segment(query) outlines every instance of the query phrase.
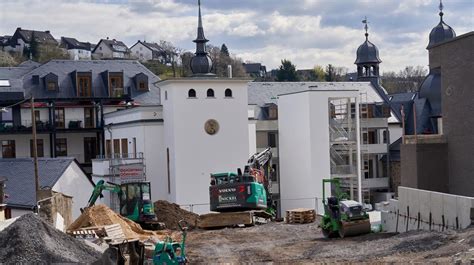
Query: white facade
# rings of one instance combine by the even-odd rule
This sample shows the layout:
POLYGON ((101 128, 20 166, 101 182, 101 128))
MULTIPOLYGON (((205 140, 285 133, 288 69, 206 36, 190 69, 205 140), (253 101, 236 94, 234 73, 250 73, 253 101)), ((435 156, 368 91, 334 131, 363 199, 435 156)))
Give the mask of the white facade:
POLYGON ((90 50, 78 49, 68 49, 67 51, 69 55, 71 60, 90 60, 91 58, 91 52, 90 50))
POLYGON ((296 208, 316 208, 319 214, 323 211, 322 204, 322 180, 331 177, 329 113, 329 98, 353 98, 358 109, 359 90, 331 91, 319 91, 313 90, 279 96, 279 117, 278 121, 279 131, 280 177, 281 212, 296 208))
POLYGON ((153 60, 153 54, 152 50, 144 45, 140 42, 137 42, 135 45, 130 48, 131 52, 131 56, 134 58, 136 58, 141 61, 144 61, 153 60))

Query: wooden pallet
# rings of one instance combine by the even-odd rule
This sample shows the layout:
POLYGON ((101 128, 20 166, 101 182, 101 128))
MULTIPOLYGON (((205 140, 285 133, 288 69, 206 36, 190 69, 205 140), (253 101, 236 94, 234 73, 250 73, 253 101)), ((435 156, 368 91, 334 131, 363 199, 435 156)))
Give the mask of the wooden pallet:
POLYGON ((310 223, 314 222, 316 218, 316 214, 314 209, 297 208, 299 209, 295 209, 286 211, 286 222, 289 223, 310 223))

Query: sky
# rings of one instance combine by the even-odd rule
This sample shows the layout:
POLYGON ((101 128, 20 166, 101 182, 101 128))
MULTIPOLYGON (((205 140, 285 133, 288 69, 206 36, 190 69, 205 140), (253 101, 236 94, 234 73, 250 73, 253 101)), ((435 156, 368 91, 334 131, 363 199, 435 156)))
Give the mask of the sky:
MULTIPOLYGON (((428 66, 428 54, 426 49, 429 33, 439 22, 439 0, 201 0, 205 36, 213 46, 220 46, 225 43, 231 54, 241 58, 245 62, 260 62, 270 69, 277 68, 283 59, 289 59, 299 69, 307 69, 315 66, 331 64, 346 67, 351 71, 355 71, 355 54, 358 46, 364 42, 364 25, 362 21, 366 15, 369 22, 369 40, 377 46, 382 63, 380 67, 381 72, 398 71, 409 65, 428 66)), ((195 47, 192 41, 196 36, 197 18, 197 0, 0 0, 0 35, 12 35, 17 27, 39 30, 50 30, 53 36, 58 39, 62 36, 73 37, 81 41, 96 43, 102 38, 109 38, 123 41, 130 47, 139 40, 154 42, 166 40, 183 49, 193 51, 195 47)), ((474 0, 444 0, 444 21, 454 29, 459 36, 474 29, 474 0)))

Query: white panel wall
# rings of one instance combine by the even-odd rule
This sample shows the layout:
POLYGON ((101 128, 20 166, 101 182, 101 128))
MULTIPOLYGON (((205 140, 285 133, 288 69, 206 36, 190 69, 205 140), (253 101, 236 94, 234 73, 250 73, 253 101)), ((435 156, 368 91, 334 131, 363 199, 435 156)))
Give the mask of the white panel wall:
POLYGON ((403 130, 399 124, 389 124, 390 142, 390 144, 394 142, 400 138, 401 136, 402 138, 403 130))
POLYGON ((296 208, 315 208, 320 214, 323 210, 322 203, 322 179, 330 178, 329 127, 328 102, 330 97, 357 97, 359 92, 355 91, 311 91, 279 96, 279 145, 281 198, 282 212, 296 208))
MULTIPOLYGON (((13 135, 0 135, 0 143, 3 140, 14 140, 16 149, 16 158, 24 158, 31 157, 30 151, 30 141, 33 137, 29 134, 17 134, 13 135)), ((38 134, 37 139, 43 139, 43 147, 44 157, 50 157, 50 142, 48 134, 38 134)), ((1 146, 0 144, 0 157, 2 157, 1 146)))
POLYGON ((254 121, 249 121, 248 129, 249 131, 249 157, 257 152, 256 135, 256 122, 254 121))
MULTIPOLYGON (((79 163, 84 163, 84 138, 87 137, 94 137, 98 136, 94 133, 65 133, 63 134, 57 134, 56 139, 62 138, 66 138, 67 140, 67 156, 69 157, 73 157, 77 159, 79 163)), ((49 145, 47 146, 48 150, 49 150, 49 145)))
POLYGON ((165 136, 166 147, 170 148, 170 168, 172 177, 176 181, 171 183, 173 187, 169 198, 182 205, 197 204, 206 204, 201 206, 194 206, 193 211, 200 213, 209 212, 209 185, 210 173, 236 171, 238 167, 243 167, 248 158, 249 152, 249 142, 247 81, 209 80, 192 79, 187 81, 167 81, 161 85, 162 99, 166 99, 164 94, 167 90, 168 99, 162 101, 164 114, 165 136), (207 134, 204 129, 205 122, 210 119, 216 119, 219 124, 219 132, 214 135, 207 134), (192 88, 197 91, 197 98, 189 99, 187 91, 192 88), (233 98, 224 98, 224 92, 226 88, 230 88, 233 94, 233 98), (215 98, 206 98, 206 92, 211 87, 215 93, 215 98))
POLYGON ((430 191, 416 189, 403 187, 399 187, 399 200, 390 200, 388 204, 382 209, 382 224, 385 231, 392 232, 403 232, 420 229, 441 231, 449 229, 463 229, 467 227, 471 224, 470 213, 470 209, 474 207, 474 198, 430 191))
POLYGON ((73 220, 74 220, 81 215, 80 208, 85 207, 94 188, 94 187, 83 172, 76 163, 72 163, 65 171, 58 181, 52 188, 53 191, 60 192, 66 195, 73 197, 72 210, 72 214, 73 220))

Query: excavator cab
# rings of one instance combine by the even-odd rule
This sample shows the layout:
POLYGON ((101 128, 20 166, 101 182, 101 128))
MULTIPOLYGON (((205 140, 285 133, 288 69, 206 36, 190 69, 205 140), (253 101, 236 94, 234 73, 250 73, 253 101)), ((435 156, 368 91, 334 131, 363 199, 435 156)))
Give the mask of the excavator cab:
POLYGON ((143 223, 143 222, 156 220, 156 216, 154 210, 153 202, 151 200, 151 190, 149 182, 131 182, 129 183, 124 183, 120 185, 121 191, 119 195, 120 197, 120 211, 121 215, 126 217, 136 222, 143 223))

